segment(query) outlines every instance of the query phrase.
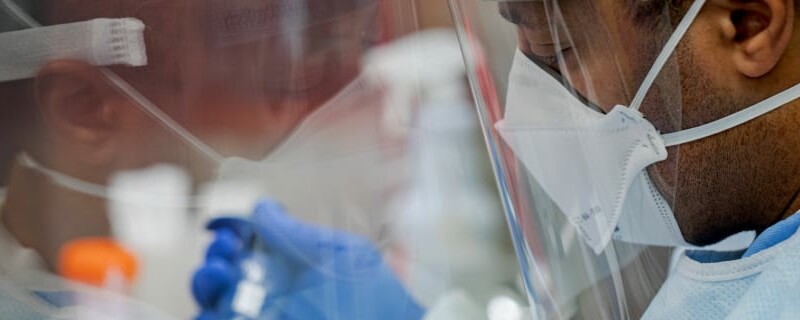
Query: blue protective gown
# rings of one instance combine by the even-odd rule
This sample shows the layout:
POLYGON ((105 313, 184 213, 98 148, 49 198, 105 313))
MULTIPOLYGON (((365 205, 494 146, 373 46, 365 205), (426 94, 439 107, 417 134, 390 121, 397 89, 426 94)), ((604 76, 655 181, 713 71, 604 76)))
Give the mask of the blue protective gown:
POLYGON ((800 226, 800 212, 764 231, 747 250, 734 252, 688 251, 680 256, 674 271, 668 278, 642 318, 645 319, 800 319, 800 236, 797 231, 800 226))

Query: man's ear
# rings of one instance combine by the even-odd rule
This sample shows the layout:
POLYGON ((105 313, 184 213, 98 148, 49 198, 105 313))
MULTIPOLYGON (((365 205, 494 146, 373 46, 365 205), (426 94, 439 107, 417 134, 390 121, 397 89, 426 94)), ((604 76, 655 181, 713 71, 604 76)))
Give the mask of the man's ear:
POLYGON ((112 161, 116 146, 115 136, 122 107, 118 104, 125 102, 108 83, 103 75, 94 67, 83 62, 68 60, 60 60, 49 63, 40 70, 35 79, 34 85, 36 104, 40 110, 48 137, 58 143, 54 146, 66 146, 69 152, 80 156, 80 161, 90 165, 102 165, 112 161))
POLYGON ((724 0, 724 8, 728 14, 728 18, 724 22, 723 33, 726 41, 732 44, 734 65, 741 74, 754 78, 763 76, 772 71, 784 54, 791 40, 795 21, 795 0, 724 0))

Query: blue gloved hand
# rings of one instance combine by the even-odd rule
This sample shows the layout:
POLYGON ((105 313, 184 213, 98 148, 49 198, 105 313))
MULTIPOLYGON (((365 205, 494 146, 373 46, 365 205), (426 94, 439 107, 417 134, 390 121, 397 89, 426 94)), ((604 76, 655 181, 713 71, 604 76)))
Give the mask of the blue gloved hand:
POLYGON ((201 309, 198 319, 225 319, 230 317, 230 293, 240 288, 243 276, 241 262, 243 257, 252 257, 255 250, 267 253, 258 258, 266 267, 270 292, 266 294, 261 318, 277 319, 421 319, 424 311, 407 292, 383 259, 381 253, 366 239, 339 231, 313 226, 299 221, 286 214, 281 206, 271 201, 264 201, 257 206, 250 220, 232 218, 215 220, 208 227, 216 232, 216 238, 209 247, 205 262, 195 273, 192 284, 192 291, 201 309))

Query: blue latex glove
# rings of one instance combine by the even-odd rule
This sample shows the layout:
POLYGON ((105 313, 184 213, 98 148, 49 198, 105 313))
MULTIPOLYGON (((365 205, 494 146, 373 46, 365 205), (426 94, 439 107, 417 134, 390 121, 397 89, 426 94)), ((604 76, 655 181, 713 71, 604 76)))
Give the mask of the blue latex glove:
POLYGON ((238 262, 241 257, 251 255, 253 246, 248 243, 253 238, 267 257, 267 273, 273 284, 265 302, 262 317, 273 319, 421 319, 424 311, 407 292, 384 261, 380 252, 366 239, 339 231, 313 226, 299 221, 286 214, 281 206, 271 201, 263 201, 256 208, 250 220, 231 218, 213 221, 208 227, 216 232, 216 236, 208 250, 205 263, 198 269, 193 278, 192 291, 201 309, 198 319, 224 319, 229 317, 225 310, 230 310, 229 292, 234 291, 242 276, 238 262))

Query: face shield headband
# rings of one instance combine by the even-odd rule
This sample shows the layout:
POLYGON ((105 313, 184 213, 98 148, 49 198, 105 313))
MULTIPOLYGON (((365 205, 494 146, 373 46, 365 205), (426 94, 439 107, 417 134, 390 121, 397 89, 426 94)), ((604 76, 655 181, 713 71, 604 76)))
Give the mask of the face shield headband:
POLYGON ((2 0, 1 6, 19 21, 24 22, 29 29, 0 33, 0 82, 19 80, 33 77, 47 62, 59 59, 71 59, 84 61, 95 66, 122 65, 136 67, 147 65, 147 59, 143 36, 144 25, 140 20, 132 18, 108 19, 103 18, 94 20, 43 27, 23 12, 11 0, 2 0))
MULTIPOLYGON (((499 134, 536 181, 584 238, 596 254, 600 254, 612 238, 635 243, 650 245, 694 247, 684 239, 670 207, 651 180, 646 170, 650 165, 667 159, 667 147, 680 145, 712 136, 745 123, 772 111, 800 97, 800 83, 776 95, 728 116, 700 126, 663 135, 638 111, 656 78, 704 5, 706 0, 696 0, 678 25, 650 69, 629 107, 618 105, 606 114, 598 112, 579 99, 557 79, 534 63, 518 50, 509 77, 505 117, 495 125, 499 134)), ((746 247, 752 238, 752 233, 735 235, 707 249, 732 250, 746 247)))

